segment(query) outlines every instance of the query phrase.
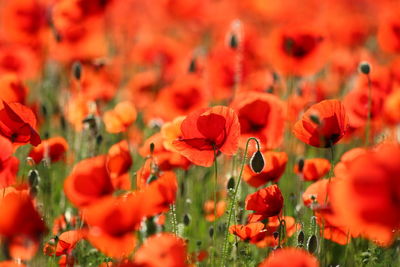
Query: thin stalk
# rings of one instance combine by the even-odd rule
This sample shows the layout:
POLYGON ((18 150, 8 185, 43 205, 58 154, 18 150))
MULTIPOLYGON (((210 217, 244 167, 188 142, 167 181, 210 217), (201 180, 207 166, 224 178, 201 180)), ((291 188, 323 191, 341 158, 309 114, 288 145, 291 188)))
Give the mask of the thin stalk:
POLYGON ((216 231, 217 209, 217 195, 218 179, 217 154, 217 150, 215 146, 213 146, 214 150, 214 195, 213 193, 214 201, 214 212, 213 231, 213 235, 212 239, 213 245, 213 251, 211 257, 211 261, 214 267, 214 255, 216 251, 216 240, 215 242, 216 231))
POLYGON ((234 192, 230 203, 228 219, 227 223, 227 227, 224 239, 222 254, 222 258, 221 259, 222 263, 221 266, 225 266, 225 261, 227 250, 229 230, 230 223, 232 218, 234 206, 236 199, 236 197, 241 180, 243 172, 247 157, 247 153, 250 140, 254 140, 255 141, 257 145, 257 149, 260 150, 260 146, 258 141, 255 137, 251 137, 247 140, 244 153, 241 165, 241 169, 239 175, 238 180, 235 187, 235 191, 234 192))
POLYGON ((365 145, 368 146, 369 146, 370 137, 371 133, 371 115, 372 97, 372 87, 370 75, 368 73, 367 77, 368 81, 368 93, 367 116, 366 132, 366 136, 365 145))

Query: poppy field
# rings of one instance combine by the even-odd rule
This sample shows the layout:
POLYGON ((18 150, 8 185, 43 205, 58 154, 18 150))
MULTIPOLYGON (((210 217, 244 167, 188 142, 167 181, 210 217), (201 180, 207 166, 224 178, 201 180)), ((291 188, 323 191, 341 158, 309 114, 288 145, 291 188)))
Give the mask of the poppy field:
POLYGON ((400 266, 400 0, 245 0, 0 0, 0 267, 74 267, 130 267, 255 266, 259 267, 400 266))

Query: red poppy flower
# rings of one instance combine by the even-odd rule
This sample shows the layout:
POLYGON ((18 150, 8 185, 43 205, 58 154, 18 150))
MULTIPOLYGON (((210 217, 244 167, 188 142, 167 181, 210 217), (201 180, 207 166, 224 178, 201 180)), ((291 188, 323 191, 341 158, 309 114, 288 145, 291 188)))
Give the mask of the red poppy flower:
POLYGON ((163 233, 152 236, 146 240, 140 248, 136 251, 134 258, 134 262, 140 266, 153 267, 163 266, 166 267, 184 267, 188 266, 187 262, 187 252, 186 245, 184 240, 170 233, 163 233))
POLYGON ((30 143, 35 146, 39 145, 41 141, 40 137, 36 130, 35 131, 37 121, 35 116, 31 109, 19 103, 7 103, 3 101, 3 106, 0 110, 0 134, 4 136, 10 140, 13 144, 20 145, 30 143))
POLYGON ((71 230, 69 231, 63 232, 62 234, 58 236, 58 240, 56 245, 55 248, 50 248, 50 254, 46 254, 50 256, 57 255, 55 256, 67 255, 71 254, 71 253, 76 246, 77 243, 84 238, 85 234, 86 234, 84 230, 71 230))
POLYGON ((199 110, 188 115, 181 125, 182 138, 181 138, 173 143, 175 147, 182 155, 186 157, 192 162, 197 165, 208 167, 212 165, 214 160, 214 153, 218 153, 220 151, 227 155, 233 155, 237 152, 240 133, 240 125, 237 116, 233 110, 227 107, 221 106, 216 106, 211 108, 199 110))
POLYGON ((398 16, 398 7, 394 5, 393 10, 394 12, 385 16, 383 16, 379 24, 378 32, 377 36, 378 42, 383 51, 394 53, 400 52, 400 20, 398 16))
POLYGON ((208 103, 207 98, 204 82, 202 79, 195 75, 188 75, 181 77, 171 85, 161 89, 156 100, 157 104, 148 106, 148 110, 146 112, 146 117, 159 118, 167 121, 173 119, 178 116, 186 115, 201 108, 206 107, 208 103))
POLYGON ((128 256, 135 249, 135 239, 134 230, 137 230, 143 218, 143 199, 141 194, 130 194, 125 196, 115 197, 111 196, 104 198, 84 209, 83 213, 83 217, 89 226, 87 237, 90 243, 105 254, 111 257, 120 258, 128 256))
POLYGON ((74 168, 71 173, 66 179, 64 183, 64 191, 69 200, 77 207, 82 207, 88 205, 97 201, 104 196, 111 195, 114 190, 112 182, 106 167, 106 156, 97 156, 99 157, 90 158, 80 161, 74 168))
MULTIPOLYGON (((266 232, 264 237, 261 240, 257 241, 256 246, 261 248, 266 247, 277 247, 279 244, 279 238, 275 238, 274 233, 279 231, 279 227, 281 223, 277 216, 276 216, 268 218, 268 222, 265 227, 266 232)), ((285 216, 280 219, 285 221, 285 237, 290 237, 295 233, 301 228, 299 224, 297 224, 294 218, 289 216, 285 216)), ((288 239, 281 238, 280 242, 283 243, 288 239)))
POLYGON ((13 184, 14 184, 18 170, 19 162, 18 158, 12 156, 13 152, 13 147, 11 142, 7 139, 1 136, 0 137, 0 145, 1 149, 0 156, 0 189, 5 188, 13 184))
POLYGON ((317 259, 313 255, 309 253, 305 250, 297 248, 293 248, 287 247, 289 248, 284 248, 273 251, 258 267, 283 267, 281 266, 290 267, 319 267, 319 263, 317 259))
POLYGON ((346 177, 343 175, 346 175, 349 164, 356 158, 368 152, 368 150, 364 148, 354 148, 346 152, 341 156, 340 160, 341 161, 336 164, 334 169, 334 173, 336 177, 346 177))
POLYGON ((245 166, 243 175, 243 179, 250 185, 254 187, 258 187, 263 185, 269 182, 277 182, 283 174, 285 170, 286 164, 288 160, 288 155, 284 152, 277 152, 269 151, 263 153, 265 164, 264 169, 259 173, 254 173, 248 165, 245 166))
POLYGON ((298 174, 301 174, 303 179, 306 181, 314 181, 319 179, 326 175, 329 171, 331 167, 331 165, 329 161, 323 158, 315 158, 311 159, 308 159, 304 160, 304 166, 301 166, 301 170, 299 165, 294 166, 294 172, 298 174))
POLYGON ((68 149, 68 144, 66 140, 62 137, 54 137, 43 141, 41 144, 34 148, 30 151, 29 156, 30 157, 34 160, 36 164, 38 164, 42 161, 44 157, 47 157, 51 162, 55 162, 61 160, 65 158, 65 153, 68 149))
POLYGON ((158 214, 169 210, 171 204, 175 202, 176 198, 176 194, 178 185, 175 173, 170 171, 162 172, 159 176, 155 178, 156 180, 151 182, 144 188, 142 192, 145 202, 143 205, 144 212, 146 216, 153 216, 158 214))
POLYGON ((284 123, 285 119, 283 102, 276 96, 268 93, 251 92, 239 94, 230 106, 236 111, 240 123, 241 139, 241 146, 245 146, 246 142, 249 137, 254 137, 258 138, 266 149, 274 149, 281 145, 283 141, 284 123))
POLYGON ((317 219, 317 223, 320 227, 322 236, 326 239, 339 244, 344 245, 350 242, 350 237, 359 235, 356 231, 351 231, 346 222, 348 220, 341 216, 331 207, 332 189, 337 183, 341 183, 341 179, 337 178, 331 178, 331 182, 327 179, 320 180, 310 185, 303 194, 302 196, 304 204, 312 209, 317 219))
POLYGON ((39 238, 46 232, 46 228, 40 215, 35 208, 32 200, 26 191, 15 191, 6 194, 4 198, 0 200, 0 217, 2 218, 0 221, 0 235, 7 239, 9 246, 9 252, 12 257, 24 259, 29 259, 33 257, 39 246, 39 238))
POLYGON ((271 63, 275 69, 285 75, 293 75, 300 76, 313 74, 322 68, 327 59, 328 53, 328 47, 327 38, 320 30, 315 27, 300 27, 292 25, 287 25, 287 26, 276 30, 271 33, 269 42, 270 46, 268 50, 271 58, 271 63))
POLYGON ((255 211, 249 218, 249 222, 260 221, 269 217, 279 215, 283 207, 283 202, 284 200, 281 191, 277 185, 272 185, 265 188, 261 189, 254 193, 247 196, 245 202, 246 202, 245 209, 255 211))
MULTIPOLYGON (((146 140, 141 148, 140 147, 139 154, 143 157, 147 157, 152 155, 152 159, 154 164, 156 164, 159 169, 163 171, 167 171, 171 170, 175 168, 180 168, 187 169, 190 165, 190 161, 184 157, 180 154, 174 149, 172 151, 167 149, 165 145, 168 142, 173 149, 172 143, 171 145, 169 141, 164 140, 162 133, 156 133, 150 137, 146 140), (153 154, 150 153, 150 145, 152 142, 154 146, 153 154)), ((177 138, 173 138, 174 141, 177 138)))
POLYGON ((111 147, 108 152, 106 162, 107 169, 112 179, 122 175, 127 172, 128 172, 132 164, 132 158, 129 150, 129 146, 127 141, 124 140, 117 143, 112 146, 111 147))
POLYGON ((245 225, 231 225, 229 228, 229 232, 237 236, 246 242, 255 243, 264 238, 266 234, 265 226, 263 223, 259 222, 255 222, 245 225))
POLYGON ((343 105, 337 100, 325 100, 310 107, 303 115, 301 120, 300 120, 294 125, 293 132, 297 138, 309 145, 317 147, 330 147, 336 143, 345 135, 348 124, 348 119, 343 105))
POLYGON ((346 172, 342 173, 342 182, 335 185, 332 191, 332 205, 335 210, 342 218, 346 218, 346 223, 352 231, 357 229, 364 236, 383 245, 389 245, 400 228, 400 207, 398 199, 400 199, 399 183, 400 163, 400 149, 398 144, 385 144, 378 147, 354 158, 351 162, 348 162, 346 172))

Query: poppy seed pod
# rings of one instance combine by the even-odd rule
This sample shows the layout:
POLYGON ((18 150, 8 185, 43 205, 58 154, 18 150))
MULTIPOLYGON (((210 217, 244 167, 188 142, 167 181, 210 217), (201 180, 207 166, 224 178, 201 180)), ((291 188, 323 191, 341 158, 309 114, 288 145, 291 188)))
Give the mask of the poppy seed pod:
POLYGON ((256 173, 260 173, 264 168, 265 164, 264 158, 262 154, 258 149, 253 155, 250 160, 250 164, 252 171, 256 173))
POLYGON ((359 66, 359 68, 360 72, 366 75, 369 75, 371 70, 371 67, 369 63, 365 61, 363 62, 361 62, 359 66))

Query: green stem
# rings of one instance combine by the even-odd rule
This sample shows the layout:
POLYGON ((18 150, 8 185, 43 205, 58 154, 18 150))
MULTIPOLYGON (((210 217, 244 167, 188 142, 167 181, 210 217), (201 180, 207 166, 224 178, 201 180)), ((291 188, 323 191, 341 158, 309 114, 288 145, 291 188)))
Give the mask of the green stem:
POLYGON ((366 133, 366 137, 365 144, 367 146, 369 146, 370 137, 371 133, 371 115, 372 97, 372 87, 370 75, 368 73, 367 77, 368 81, 368 103, 367 110, 368 108, 367 115, 366 133))
POLYGON ((235 191, 234 192, 230 203, 228 219, 227 223, 227 227, 224 239, 222 254, 222 260, 221 258, 222 263, 221 266, 225 266, 225 260, 227 252, 228 238, 229 232, 229 228, 233 213, 234 206, 236 199, 236 197, 241 180, 243 172, 247 157, 247 154, 249 143, 252 139, 256 142, 257 146, 257 150, 260 150, 260 145, 257 139, 253 137, 250 137, 247 141, 241 165, 241 169, 239 175, 238 180, 235 187, 235 191))
POLYGON ((214 267, 214 257, 216 250, 215 238, 216 234, 216 230, 217 210, 217 195, 218 179, 217 154, 217 150, 215 146, 214 147, 214 191, 214 212, 213 231, 213 249, 211 257, 211 261, 214 267))

